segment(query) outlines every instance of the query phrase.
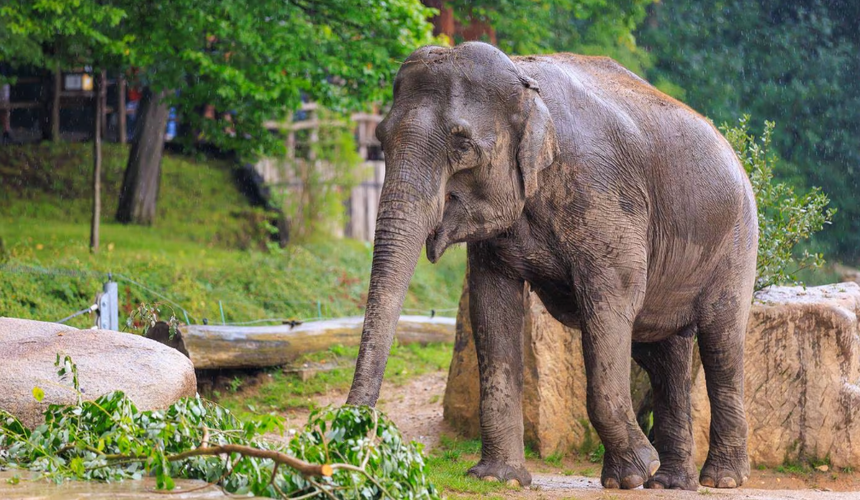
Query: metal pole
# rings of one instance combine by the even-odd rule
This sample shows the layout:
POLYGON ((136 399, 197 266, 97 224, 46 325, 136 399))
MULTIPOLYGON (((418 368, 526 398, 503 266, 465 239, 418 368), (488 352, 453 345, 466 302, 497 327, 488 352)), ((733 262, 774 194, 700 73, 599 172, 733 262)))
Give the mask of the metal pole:
POLYGON ((108 280, 104 285, 103 293, 99 299, 99 320, 98 325, 100 329, 119 331, 118 308, 119 310, 118 297, 118 284, 112 280, 112 277, 109 273, 108 280))

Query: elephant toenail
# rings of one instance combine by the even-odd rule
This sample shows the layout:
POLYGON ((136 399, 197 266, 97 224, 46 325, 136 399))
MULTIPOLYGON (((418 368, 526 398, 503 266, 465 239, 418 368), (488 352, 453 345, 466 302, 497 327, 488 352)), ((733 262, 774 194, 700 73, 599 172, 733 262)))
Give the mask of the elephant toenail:
POLYGON ((520 482, 516 479, 510 479, 505 483, 509 486, 518 488, 521 486, 520 482))
POLYGON ((634 474, 635 475, 631 475, 624 477, 620 486, 624 489, 631 489, 636 488, 642 485, 644 481, 642 477, 634 474))
POLYGON ((736 488, 737 484, 734 478, 729 477, 725 477, 721 479, 720 480, 717 486, 719 488, 736 488))
POLYGON ((653 476, 659 468, 661 464, 660 464, 659 460, 653 460, 649 466, 649 476, 653 476))
POLYGON ((486 482, 499 482, 499 479, 494 476, 489 475, 483 477, 482 480, 486 482))
POLYGON ((615 478, 608 478, 603 481, 603 486, 608 489, 618 489, 621 487, 620 486, 618 482, 615 478))
POLYGON ((661 483, 657 481, 652 481, 647 482, 647 487, 651 489, 665 489, 665 486, 661 483))
POLYGON ((700 479, 700 483, 702 486, 714 488, 716 485, 715 481, 710 477, 703 477, 700 479))

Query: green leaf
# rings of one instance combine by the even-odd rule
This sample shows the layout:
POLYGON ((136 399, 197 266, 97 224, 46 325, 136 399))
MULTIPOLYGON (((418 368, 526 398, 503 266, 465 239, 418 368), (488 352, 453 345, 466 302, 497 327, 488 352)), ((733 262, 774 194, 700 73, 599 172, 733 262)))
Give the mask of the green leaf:
POLYGON ((44 390, 37 386, 33 388, 32 393, 35 400, 41 403, 45 396, 44 390))

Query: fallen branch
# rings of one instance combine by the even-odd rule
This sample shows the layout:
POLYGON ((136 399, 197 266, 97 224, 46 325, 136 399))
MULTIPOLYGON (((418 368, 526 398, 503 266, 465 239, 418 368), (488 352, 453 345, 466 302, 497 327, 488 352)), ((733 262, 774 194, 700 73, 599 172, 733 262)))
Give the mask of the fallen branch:
MULTIPOLYGON (((256 458, 269 459, 276 463, 288 466, 296 470, 306 477, 319 476, 331 477, 334 470, 330 464, 313 464, 280 452, 241 445, 231 444, 225 444, 216 446, 199 447, 182 453, 165 457, 170 462, 179 461, 196 456, 209 455, 214 456, 235 453, 256 458)), ((106 459, 121 461, 135 461, 145 460, 149 458, 145 456, 107 455, 106 459)))

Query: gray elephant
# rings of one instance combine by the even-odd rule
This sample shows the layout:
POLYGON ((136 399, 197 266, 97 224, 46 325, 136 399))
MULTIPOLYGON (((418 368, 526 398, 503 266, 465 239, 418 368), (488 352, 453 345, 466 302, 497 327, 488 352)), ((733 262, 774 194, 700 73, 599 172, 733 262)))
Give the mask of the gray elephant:
POLYGON ((480 374, 482 458, 469 472, 478 477, 528 485, 532 479, 524 466, 522 400, 522 338, 524 282, 528 282, 556 320, 581 329, 586 372, 588 415, 606 449, 601 479, 606 488, 696 488, 690 406, 691 360, 694 337, 699 345, 712 412, 709 454, 697 481, 708 487, 739 487, 748 478, 747 427, 743 405, 743 344, 756 273, 757 235, 756 205, 750 182, 729 144, 706 119, 607 58, 562 54, 510 58, 489 44, 467 43, 453 48, 423 47, 405 60, 394 82, 394 105, 376 131, 385 151, 386 171, 380 202, 366 316, 355 375, 347 403, 375 405, 400 309, 423 244, 432 263, 453 243, 468 243, 470 305, 480 374), (648 371, 653 386, 655 438, 653 447, 637 425, 629 396, 630 355, 648 371))

